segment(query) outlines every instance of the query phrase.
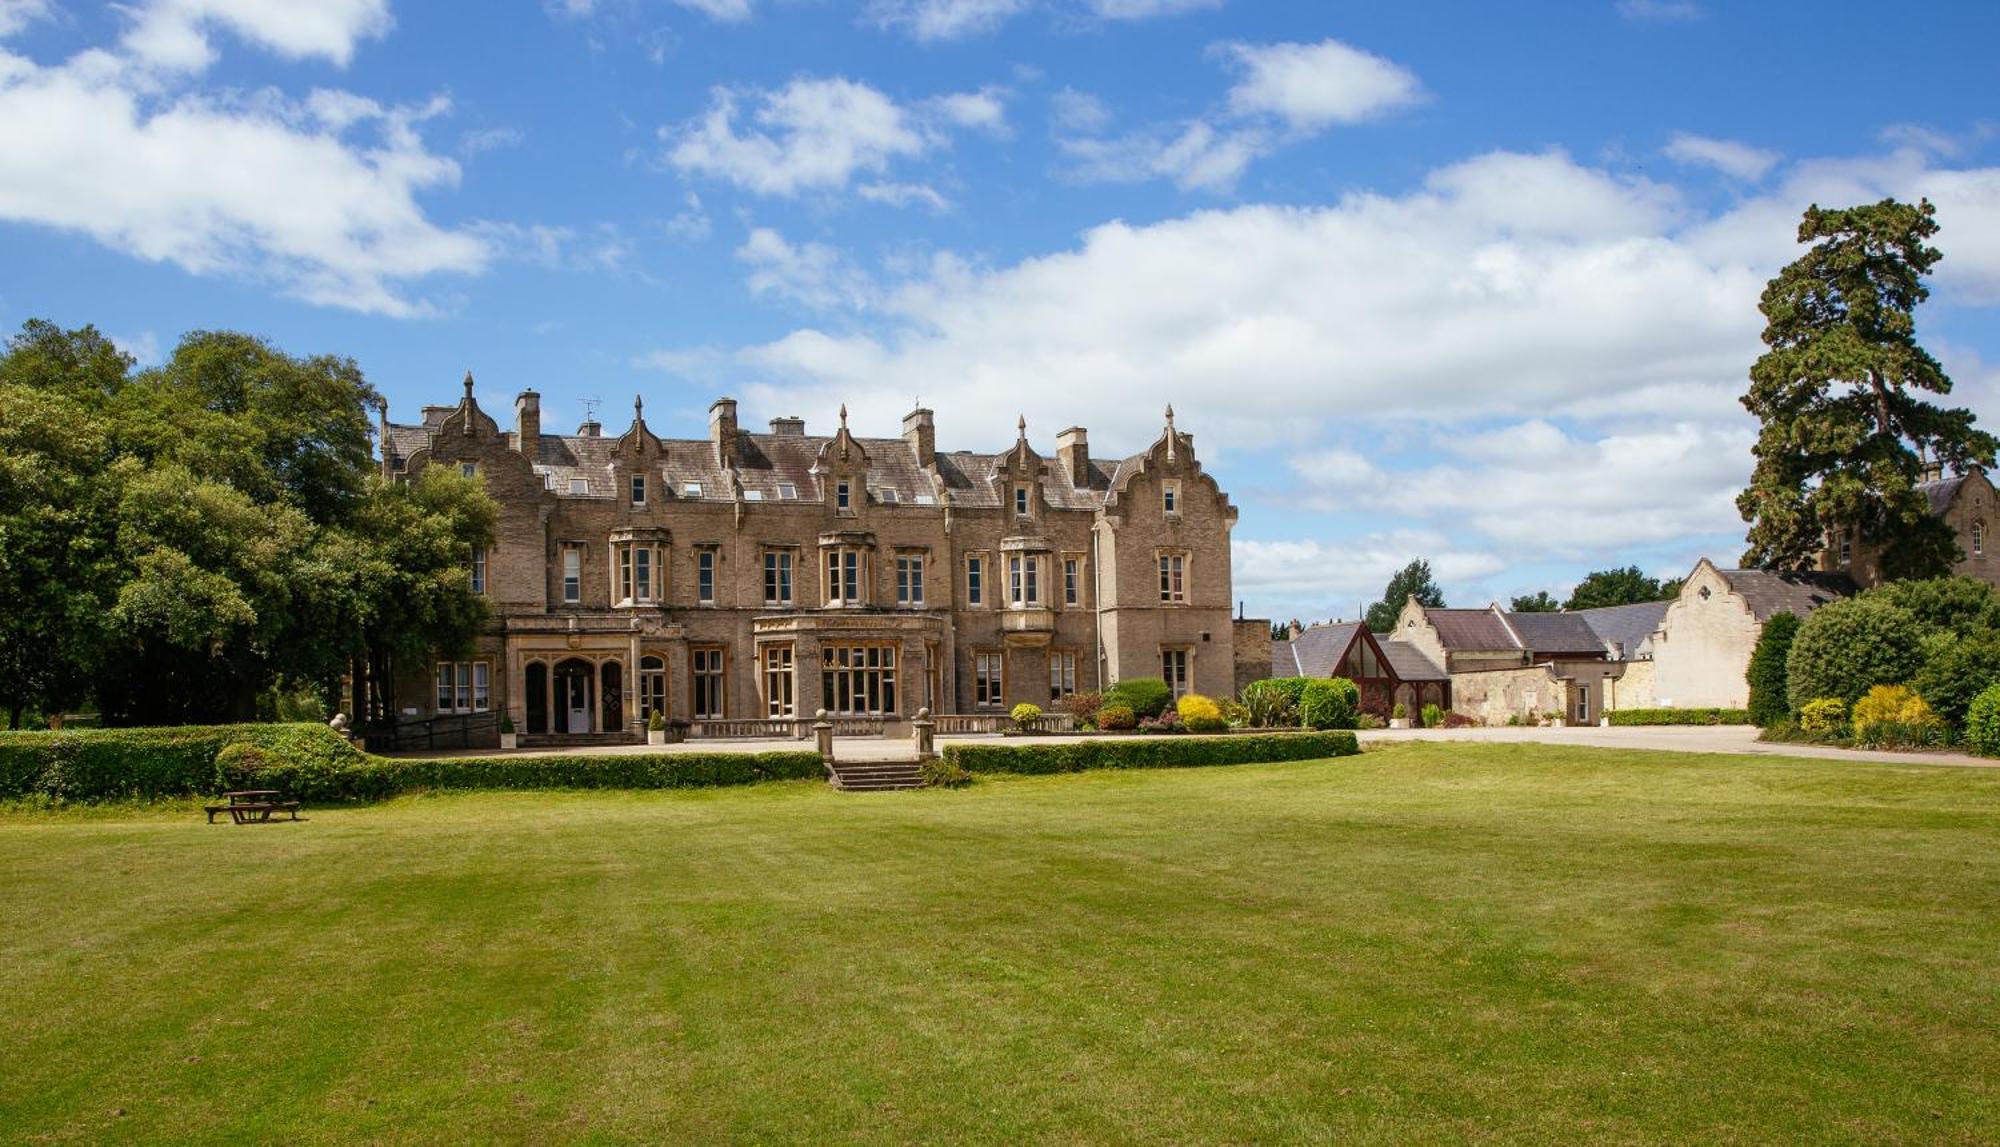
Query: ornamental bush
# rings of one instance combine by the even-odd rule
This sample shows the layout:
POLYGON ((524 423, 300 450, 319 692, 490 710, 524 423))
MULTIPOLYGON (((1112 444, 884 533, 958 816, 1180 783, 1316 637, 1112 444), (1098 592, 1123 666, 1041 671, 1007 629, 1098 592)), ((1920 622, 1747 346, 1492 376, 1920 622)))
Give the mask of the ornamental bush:
POLYGON ((1832 697, 1849 706, 1877 684, 1905 684, 1922 667, 1925 627, 1914 613, 1873 593, 1830 603, 1811 614, 1800 627, 1787 658, 1787 687, 1792 706, 1802 712, 1806 702, 1832 697))
POLYGON ((1896 724, 1908 726, 1934 725, 1938 723, 1936 716, 1920 696, 1905 685, 1877 685, 1852 707, 1850 722, 1857 736, 1864 735, 1870 727, 1880 724, 1896 724))
POLYGON ((1122 679, 1105 694, 1105 703, 1123 705, 1142 718, 1157 717, 1173 703, 1172 691, 1163 679, 1152 677, 1122 679))
POLYGON ((1054 704, 1057 711, 1067 714, 1074 718, 1078 726, 1082 727, 1094 721, 1103 703, 1101 695, 1096 692, 1076 692, 1065 696, 1054 704))
POLYGON ((1829 697, 1811 700, 1800 706, 1798 725, 1801 730, 1815 734, 1838 733, 1847 726, 1847 705, 1842 699, 1829 697))
POLYGON ((1242 692, 1242 700, 1248 713, 1249 723, 1256 727, 1288 726, 1296 723, 1296 708, 1294 694, 1284 679, 1266 679, 1249 683, 1242 692))
POLYGON ((1010 714, 1011 718, 1017 726, 1023 729, 1027 729, 1044 716, 1044 711, 1040 706, 1027 702, 1023 702, 1014 706, 1010 714))
POLYGON ((1096 717, 1098 727, 1104 730, 1121 731, 1135 729, 1139 718, 1130 706, 1120 703, 1108 703, 1098 710, 1096 717))
POLYGON ((1421 718, 1422 726, 1428 728, 1435 728, 1440 726, 1442 722, 1442 711, 1439 705, 1433 704, 1425 704, 1421 711, 1421 718))
POLYGON ((1177 703, 1176 708, 1181 723, 1189 733, 1209 733, 1226 731, 1228 724, 1215 701, 1203 695, 1190 693, 1182 697, 1177 703))
POLYGON ((1311 679, 1305 686, 1299 705, 1299 716, 1302 723, 1315 730, 1350 729, 1355 728, 1359 699, 1359 690, 1353 681, 1343 678, 1311 679))
POLYGON ((975 775, 995 773, 1056 774, 1103 768, 1185 767, 1312 760, 1353 755, 1361 751, 1353 732, 1336 731, 1312 733, 1278 733, 1152 738, 1098 738, 1063 745, 1017 741, 1001 743, 956 743, 945 746, 942 757, 975 775))
POLYGON ((1748 713, 1751 723, 1767 728, 1789 718, 1793 709, 1787 688, 1787 658, 1802 622, 1795 614, 1784 612, 1772 616, 1765 624, 1753 652, 1746 675, 1749 688, 1748 713))
POLYGON ((2000 633, 1989 632, 1961 638, 1949 633, 1939 633, 1925 643, 1925 663, 1911 679, 1911 686, 1940 718, 1955 726, 1964 726, 1973 700, 1990 687, 2000 683, 2000 633))
POLYGON ((1969 705, 1964 725, 1964 738, 1966 746, 1979 755, 1991 757, 2000 756, 2000 683, 1983 690, 1969 705))

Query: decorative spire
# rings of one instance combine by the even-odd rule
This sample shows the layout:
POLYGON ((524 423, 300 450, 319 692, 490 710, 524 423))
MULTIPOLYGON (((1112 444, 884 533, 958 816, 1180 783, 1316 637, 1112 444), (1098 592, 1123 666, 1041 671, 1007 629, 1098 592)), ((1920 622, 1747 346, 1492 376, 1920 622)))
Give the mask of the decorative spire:
POLYGON ((643 426, 643 400, 641 395, 635 394, 634 404, 635 418, 635 425, 643 426))
POLYGON ((847 408, 844 402, 839 406, 839 420, 841 429, 845 430, 847 428, 848 414, 847 408))
POLYGON ((1017 417, 1017 429, 1020 442, 1026 442, 1025 423, 1025 416, 1022 414, 1017 417))
POLYGON ((1166 424, 1169 430, 1173 428, 1175 417, 1174 411, 1170 402, 1165 409, 1165 418, 1166 424))
POLYGON ((463 379, 464 397, 467 401, 473 400, 474 380, 472 371, 468 369, 463 379))
POLYGON ((1174 412, 1170 402, 1165 409, 1167 447, 1167 461, 1172 464, 1175 460, 1175 452, 1177 441, 1177 434, 1174 428, 1174 412))

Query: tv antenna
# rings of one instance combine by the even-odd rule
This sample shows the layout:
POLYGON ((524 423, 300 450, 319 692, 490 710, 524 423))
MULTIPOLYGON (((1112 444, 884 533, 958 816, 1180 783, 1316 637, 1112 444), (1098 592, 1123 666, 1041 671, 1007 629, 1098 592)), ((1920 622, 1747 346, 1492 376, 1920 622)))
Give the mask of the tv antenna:
POLYGON ((585 408, 585 422, 595 422, 595 410, 602 400, 597 397, 580 399, 585 408))

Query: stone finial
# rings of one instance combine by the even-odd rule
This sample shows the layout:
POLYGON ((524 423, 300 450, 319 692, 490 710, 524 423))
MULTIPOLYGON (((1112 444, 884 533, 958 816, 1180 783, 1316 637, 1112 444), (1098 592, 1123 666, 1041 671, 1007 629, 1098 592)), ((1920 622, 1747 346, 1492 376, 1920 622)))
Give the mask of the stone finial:
POLYGON ((1020 414, 1017 419, 1017 428, 1019 440, 1025 442, 1026 438, 1025 427, 1025 414, 1020 414))
POLYGON ((1174 412, 1170 402, 1165 409, 1166 432, 1167 442, 1167 459, 1171 464, 1175 459, 1175 449, 1177 437, 1174 426, 1174 412))
POLYGON ((848 415, 848 411, 844 402, 840 405, 838 414, 840 425, 843 430, 847 429, 848 415))
POLYGON ((474 384, 474 379, 472 371, 468 369, 465 374, 463 381, 464 397, 468 402, 473 398, 474 384))
POLYGON ((635 424, 643 426, 643 399, 641 395, 635 394, 634 404, 635 420, 635 424))

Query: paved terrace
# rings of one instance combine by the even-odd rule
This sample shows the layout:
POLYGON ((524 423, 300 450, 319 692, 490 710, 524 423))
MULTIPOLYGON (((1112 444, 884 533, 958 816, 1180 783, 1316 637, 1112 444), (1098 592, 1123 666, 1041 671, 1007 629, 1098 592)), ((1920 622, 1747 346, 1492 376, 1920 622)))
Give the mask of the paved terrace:
MULTIPOLYGON (((1401 740, 1466 741, 1493 743, 1533 743, 1617 749, 1819 759, 1921 765, 2000 767, 2000 761, 1947 752, 1898 752, 1759 742, 1756 729, 1748 726, 1663 726, 1655 727, 1480 727, 1422 730, 1367 730, 1357 734, 1364 746, 1401 740)), ((577 748, 460 750, 394 754, 400 757, 450 758, 455 757, 606 755, 660 753, 762 752, 811 750, 811 739, 709 739, 664 746, 637 744, 577 748)), ((913 747, 907 738, 842 737, 835 740, 835 756, 838 761, 910 760, 913 747)), ((991 743, 1003 739, 996 734, 938 736, 938 747, 954 743, 991 743)), ((1058 744, 1090 739, 1082 736, 1057 734, 1032 738, 1028 744, 1058 744)))

